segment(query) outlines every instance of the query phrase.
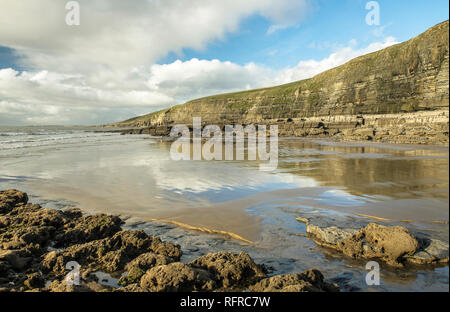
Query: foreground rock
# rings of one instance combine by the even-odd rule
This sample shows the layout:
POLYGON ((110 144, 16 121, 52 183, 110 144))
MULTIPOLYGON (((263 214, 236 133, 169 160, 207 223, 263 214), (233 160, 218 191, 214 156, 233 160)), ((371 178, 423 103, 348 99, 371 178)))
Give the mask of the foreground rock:
POLYGON ((140 288, 146 291, 159 292, 180 292, 203 291, 211 291, 216 288, 216 284, 211 274, 205 270, 195 268, 183 263, 178 262, 165 265, 157 266, 147 271, 140 280, 140 288))
POLYGON ((336 291, 338 287, 325 282, 322 274, 317 269, 297 274, 268 277, 264 265, 257 264, 245 253, 234 254, 227 252, 220 252, 205 255, 189 263, 180 262, 182 252, 179 245, 162 241, 159 237, 149 235, 142 231, 121 230, 122 221, 118 216, 96 215, 83 215, 79 209, 61 210, 45 209, 29 203, 27 194, 15 190, 0 191, 0 291, 95 292, 107 292, 111 291, 132 292, 227 291, 336 291), (103 285, 98 277, 98 273, 119 277, 118 285, 103 285))
POLYGON ((249 288, 251 291, 260 292, 318 292, 327 291, 334 292, 339 291, 339 287, 335 284, 326 283, 321 272, 317 270, 308 270, 299 274, 289 274, 276 276, 264 279, 249 288))
POLYGON ((218 252, 220 253, 207 254, 191 262, 191 266, 198 268, 204 269, 212 274, 220 287, 224 289, 235 288, 244 288, 266 277, 266 270, 264 266, 254 263, 250 256, 242 252, 237 255, 227 252, 218 252))
POLYGON ((406 228, 399 226, 394 226, 390 227, 372 223, 359 230, 351 229, 343 229, 333 226, 327 226, 322 222, 298 217, 297 220, 306 224, 306 231, 318 245, 335 249, 347 256, 356 259, 379 259, 393 266, 402 266, 406 263, 411 263, 424 265, 444 263, 448 263, 449 259, 449 248, 448 244, 439 240, 413 236, 406 228))
POLYGON ((56 276, 62 276, 66 274, 66 264, 71 261, 77 261, 82 267, 85 275, 91 272, 99 271, 111 273, 117 272, 124 269, 127 263, 144 253, 149 252, 155 252, 178 261, 181 256, 181 251, 178 245, 163 242, 157 237, 148 236, 144 231, 121 231, 108 238, 98 240, 83 244, 79 244, 69 247, 63 251, 53 251, 46 254, 41 264, 42 270, 47 273, 52 273, 56 276))

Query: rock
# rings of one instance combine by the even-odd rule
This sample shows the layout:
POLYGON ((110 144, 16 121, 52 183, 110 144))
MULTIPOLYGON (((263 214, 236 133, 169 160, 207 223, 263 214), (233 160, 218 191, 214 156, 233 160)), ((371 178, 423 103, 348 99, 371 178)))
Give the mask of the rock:
POLYGON ((52 272, 58 276, 65 275, 65 264, 70 261, 76 261, 86 269, 95 270, 111 273, 123 270, 126 264, 140 255, 144 253, 151 252, 158 253, 169 258, 173 261, 179 260, 181 256, 181 250, 179 246, 174 244, 162 242, 158 237, 150 236, 142 231, 135 231, 123 230, 110 237, 82 244, 74 245, 69 247, 63 251, 54 251, 46 254, 41 264, 42 269, 46 272, 52 272))
POLYGON ((21 252, 20 251, 10 250, 0 250, 0 262, 6 262, 10 264, 14 269, 19 270, 23 270, 32 259, 33 258, 27 257, 25 257, 21 256, 21 252))
POLYGON ((341 229, 335 226, 327 226, 327 223, 317 219, 312 221, 309 219, 299 217, 297 220, 307 224, 306 230, 317 244, 323 246, 335 249, 350 257, 357 259, 379 259, 393 266, 401 266, 406 262, 425 265, 427 264, 448 263, 449 259, 448 243, 443 242, 439 240, 420 237, 414 237, 405 227, 397 226, 385 226, 372 223, 368 224, 365 228, 359 230, 351 229, 341 229))
POLYGON ((313 269, 299 274, 292 274, 280 275, 264 279, 254 285, 250 286, 248 290, 255 292, 322 292, 326 291, 329 292, 333 291, 334 292, 339 291, 339 287, 337 285, 324 282, 324 277, 320 271, 313 269))
POLYGON ((183 263, 177 262, 166 265, 157 266, 147 271, 142 277, 140 282, 140 286, 144 291, 159 292, 181 292, 204 291, 212 291, 215 287, 215 283, 208 271, 191 267, 183 263))
POLYGON ((412 236, 406 228, 398 226, 389 227, 371 223, 356 233, 337 244, 339 248, 345 255, 355 258, 369 259, 378 258, 392 265, 401 265, 404 256, 413 255, 419 247, 418 241, 412 236))
POLYGON ((50 238, 55 234, 55 228, 50 226, 30 226, 26 227, 12 228, 1 234, 0 235, 0 247, 7 249, 13 249, 24 248, 30 245, 37 244, 38 246, 42 246, 48 243, 50 238))
POLYGON ((135 284, 130 284, 124 287, 122 287, 115 289, 115 292, 144 292, 144 291, 140 286, 138 283, 133 283, 135 284))
POLYGON ((248 254, 243 253, 235 254, 228 252, 220 252, 216 253, 213 253, 202 256, 190 263, 192 267, 200 268, 209 271, 214 277, 220 286, 226 289, 233 288, 242 288, 258 281, 261 279, 266 277, 266 271, 264 266, 255 264, 248 254))
POLYGON ((317 239, 319 244, 331 247, 336 246, 343 241, 351 236, 357 232, 355 230, 347 229, 341 229, 334 226, 328 227, 323 228, 312 224, 307 224, 307 233, 314 235, 317 239))
POLYGON ((90 215, 75 219, 64 225, 64 232, 59 235, 56 239, 58 241, 58 245, 64 246, 76 243, 83 243, 104 238, 109 237, 120 231, 123 222, 118 216, 108 216, 104 214, 99 214, 95 215, 90 215))
POLYGON ((19 205, 24 205, 28 202, 28 198, 27 194, 19 191, 17 190, 12 189, 8 190, 2 191, 0 193, 0 214, 8 213, 10 211, 16 206, 19 205))
POLYGON ((29 274, 28 273, 27 278, 24 282, 24 286, 31 290, 31 289, 42 288, 45 286, 45 282, 41 275, 42 274, 36 273, 29 274))
POLYGON ((406 260, 412 263, 419 264, 428 264, 449 263, 449 247, 448 243, 435 239, 430 240, 422 240, 420 248, 416 253, 410 256, 405 256, 406 260))
POLYGON ((56 280, 46 287, 46 290, 50 292, 105 292, 112 291, 112 288, 108 286, 105 286, 95 282, 89 282, 87 283, 83 282, 79 284, 81 285, 68 285, 65 280, 60 281, 56 280))
MULTIPOLYGON (((7 259, 2 259, 4 260, 0 260, 0 273, 2 276, 10 269, 11 265, 5 260, 7 259)), ((0 254, 1 256, 1 251, 0 254)), ((1 281, 0 283, 1 285, 1 281)))
POLYGON ((165 265, 174 262, 172 258, 162 255, 156 254, 152 252, 149 252, 142 254, 130 262, 125 266, 125 270, 127 271, 127 275, 123 276, 119 279, 119 285, 125 286, 131 284, 138 283, 146 271, 156 266, 161 265, 165 265))

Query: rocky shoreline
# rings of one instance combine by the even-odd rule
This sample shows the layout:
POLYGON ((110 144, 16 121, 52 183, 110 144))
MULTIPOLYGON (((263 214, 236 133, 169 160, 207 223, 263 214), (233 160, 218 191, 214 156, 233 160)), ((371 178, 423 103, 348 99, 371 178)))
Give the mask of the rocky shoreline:
MULTIPOLYGON (((449 109, 439 110, 393 114, 348 115, 281 119, 259 121, 255 120, 253 124, 278 125, 278 133, 280 137, 318 138, 341 142, 373 142, 395 144, 449 145, 449 109)), ((125 128, 114 130, 97 130, 97 132, 108 132, 126 134, 145 134, 170 139, 170 132, 173 124, 161 124, 135 128, 125 128)), ((224 133, 225 124, 219 125, 224 133)))
MULTIPOLYGON (((217 252, 204 254, 187 263, 180 261, 183 252, 178 244, 166 242, 141 230, 122 230, 125 221, 119 217, 101 214, 85 215, 79 209, 73 208, 59 210, 42 208, 38 205, 29 203, 27 194, 16 190, 0 191, 0 292, 150 292, 233 291, 270 292, 339 291, 340 285, 327 281, 319 270, 312 269, 296 274, 269 275, 267 265, 257 263, 246 253, 217 252), (78 269, 79 283, 74 284, 68 279, 74 267, 78 269)), ((448 265, 448 243, 416 233, 410 233, 406 228, 399 226, 385 226, 372 223, 363 228, 339 228, 320 217, 298 217, 298 221, 306 224, 306 235, 317 244, 334 250, 352 259, 370 259, 383 262, 394 268, 412 264, 423 266, 448 265)))
POLYGON ((45 209, 36 204, 28 203, 28 194, 15 190, 0 191, 0 292, 22 292, 26 291, 35 292, 142 292, 241 291, 339 291, 338 285, 325 282, 322 272, 314 269, 297 274, 288 274, 268 277, 266 267, 262 264, 257 264, 245 253, 234 254, 229 252, 221 252, 206 254, 188 263, 180 262, 182 251, 179 245, 162 241, 159 237, 149 235, 141 230, 122 230, 123 220, 118 217, 101 214, 93 215, 83 215, 79 209, 72 208, 64 210, 45 209), (104 284, 99 276, 114 276, 119 278, 118 285, 113 286, 104 284), (79 283, 74 283, 73 269, 78 266, 79 283))
POLYGON ((297 221, 301 222, 306 224, 306 232, 317 245, 333 249, 346 256, 355 259, 372 259, 379 260, 393 267, 402 267, 408 264, 423 265, 433 265, 448 264, 449 260, 449 247, 448 243, 432 237, 428 237, 421 233, 412 234, 409 230, 401 226, 388 226, 372 223, 360 229, 348 228, 341 228, 331 224, 320 218, 311 218, 298 217, 297 221))

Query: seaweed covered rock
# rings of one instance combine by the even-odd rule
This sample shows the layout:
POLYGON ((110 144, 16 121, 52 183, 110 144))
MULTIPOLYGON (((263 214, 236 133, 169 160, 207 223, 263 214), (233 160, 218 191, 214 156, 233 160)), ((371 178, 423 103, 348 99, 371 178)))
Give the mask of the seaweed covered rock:
POLYGON ((80 217, 72 220, 64 225, 64 231, 56 237, 58 247, 59 246, 64 246, 76 243, 82 243, 105 238, 113 235, 121 230, 121 226, 124 222, 117 216, 110 216, 103 214, 99 214, 95 215, 89 215, 80 217))
POLYGON ((48 246, 64 247, 73 244, 83 243, 111 236, 121 230, 122 220, 116 216, 108 216, 104 214, 83 216, 79 209, 58 210, 41 208, 41 206, 27 203, 28 199, 27 194, 14 190, 0 192, 0 208, 2 206, 0 218, 0 247, 4 249, 19 249, 24 248, 31 244, 38 244, 37 248, 42 248, 48 246))
POLYGON ((145 291, 158 292, 180 292, 203 291, 212 291, 215 287, 215 282, 212 275, 208 271, 190 266, 180 262, 176 262, 166 265, 157 266, 147 271, 142 277, 140 283, 141 289, 145 291))
POLYGON ((24 282, 24 286, 30 290, 36 289, 40 289, 45 287, 45 281, 43 277, 39 272, 35 272, 35 273, 28 274, 26 279, 24 282))
POLYGON ((321 272, 315 269, 311 269, 298 274, 290 274, 274 276, 269 278, 266 278, 255 284, 249 287, 250 290, 256 292, 331 292, 329 291, 335 292, 339 291, 339 287, 335 284, 326 283, 321 272))
POLYGON ((7 267, 12 267, 13 269, 20 270, 24 269, 31 260, 32 260, 31 257, 26 257, 23 252, 15 250, 1 250, 0 248, 0 262, 2 262, 5 269, 4 268, 5 271, 7 267))
POLYGON ((234 254, 229 252, 216 252, 218 253, 213 253, 202 256, 190 263, 192 267, 200 268, 209 271, 214 277, 220 286, 226 289, 231 288, 244 288, 251 284, 256 282, 266 277, 266 271, 264 267, 255 263, 248 254, 242 252, 238 254, 234 254))
POLYGON ((409 262, 416 264, 422 265, 431 264, 440 264, 449 262, 449 247, 448 243, 435 239, 427 239, 419 239, 419 248, 417 252, 412 255, 405 256, 405 259, 409 262))
POLYGON ((28 200, 28 198, 27 194, 14 189, 9 190, 1 191, 0 192, 0 214, 8 213, 10 211, 16 206, 19 205, 23 205, 27 204, 28 200))
POLYGON ((59 276, 65 274, 65 264, 70 261, 76 261, 81 265, 91 271, 97 270, 101 270, 105 272, 116 272, 124 269, 125 265, 143 253, 152 252, 156 253, 169 257, 175 261, 181 257, 181 248, 177 245, 163 242, 157 237, 147 235, 144 231, 137 231, 123 230, 110 237, 82 244, 74 245, 63 251, 53 251, 46 254, 41 264, 42 268, 45 272, 52 272, 59 276))
POLYGON ((59 281, 55 280, 44 289, 49 292, 109 292, 113 290, 113 288, 108 286, 102 285, 96 282, 83 282, 78 285, 69 284, 64 280, 59 281))
POLYGON ((428 265, 449 263, 449 248, 447 243, 437 239, 425 237, 422 233, 411 234, 407 228, 400 226, 386 226, 374 223, 370 223, 365 227, 361 229, 347 228, 339 228, 333 225, 333 220, 324 220, 321 218, 311 218, 297 217, 297 221, 301 222, 306 224, 306 231, 316 244, 326 247, 332 248, 354 259, 379 259, 393 266, 402 266, 407 262, 422 265, 428 265))
POLYGON ((128 273, 119 279, 119 285, 126 286, 130 284, 138 283, 147 270, 159 265, 165 265, 170 263, 174 261, 172 258, 152 252, 147 252, 137 257, 126 265, 125 269, 128 273))
POLYGON ((338 246, 345 255, 355 258, 361 258, 366 259, 377 258, 381 259, 387 263, 393 265, 400 265, 404 256, 410 256, 414 254, 419 247, 419 243, 410 233, 406 228, 398 226, 389 227, 372 223, 349 237, 338 243, 338 246))

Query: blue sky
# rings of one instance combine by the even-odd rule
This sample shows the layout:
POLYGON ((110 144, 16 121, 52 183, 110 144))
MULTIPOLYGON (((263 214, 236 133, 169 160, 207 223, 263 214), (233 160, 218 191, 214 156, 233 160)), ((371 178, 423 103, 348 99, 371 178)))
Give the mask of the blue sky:
MULTIPOLYGON (((177 59, 188 60, 192 58, 228 60, 243 65, 249 62, 255 62, 277 68, 296 65, 300 60, 311 59, 321 59, 327 56, 338 46, 347 45, 350 40, 356 39, 359 45, 363 46, 378 39, 373 33, 376 26, 370 26, 366 24, 365 17, 368 12, 365 8, 367 1, 359 0, 320 0, 315 3, 313 11, 298 25, 268 35, 267 30, 271 24, 268 20, 259 16, 252 16, 242 21, 239 32, 228 34, 225 40, 213 40, 204 51, 189 49, 183 49, 183 54, 173 53, 160 59, 158 63, 170 63, 177 59), (315 49, 310 45, 316 43, 315 49)), ((444 0, 423 1, 399 0, 384 0, 378 1, 380 5, 381 25, 384 29, 384 35, 392 36, 401 42, 411 39, 433 26, 448 19, 449 2, 444 0)))
POLYGON ((65 0, 43 0, 28 2, 1 0, 0 5, 0 124, 96 124, 117 121, 175 105, 202 96, 281 84, 311 77, 323 71, 342 64, 353 58, 412 38, 438 23, 448 20, 449 2, 442 0, 425 1, 379 0, 380 14, 380 25, 366 25, 367 1, 359 0, 182 0, 135 0, 132 7, 120 0, 79 0, 80 25, 71 26, 66 23, 67 13, 65 0))

